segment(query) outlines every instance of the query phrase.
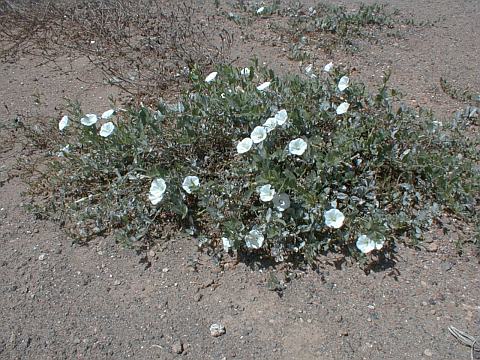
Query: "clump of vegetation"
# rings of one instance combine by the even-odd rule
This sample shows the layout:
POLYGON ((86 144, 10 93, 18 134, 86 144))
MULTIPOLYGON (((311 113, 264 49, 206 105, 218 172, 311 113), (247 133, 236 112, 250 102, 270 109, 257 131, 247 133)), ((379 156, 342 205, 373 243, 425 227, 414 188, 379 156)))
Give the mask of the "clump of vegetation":
POLYGON ((282 14, 288 17, 288 21, 286 26, 277 25, 272 28, 288 39, 293 45, 292 51, 295 58, 295 53, 301 52, 302 48, 309 47, 314 49, 320 48, 328 52, 337 47, 341 47, 347 50, 356 50, 355 39, 365 38, 370 39, 379 30, 386 27, 390 28, 394 26, 396 13, 386 11, 385 5, 375 3, 371 5, 361 4, 357 10, 351 11, 342 6, 323 3, 319 4, 306 10, 301 6, 294 7, 284 10, 282 14))
POLYGON ((354 82, 343 69, 334 68, 313 77, 290 76, 282 78, 255 64, 242 70, 231 66, 220 66, 206 77, 197 66, 189 71, 191 86, 176 104, 161 101, 155 109, 145 107, 113 108, 100 116, 82 111, 78 105, 71 105, 71 114, 62 118, 58 125, 61 134, 54 143, 46 172, 31 185, 31 193, 43 195, 46 201, 37 204, 37 212, 63 221, 73 236, 85 241, 94 235, 115 232, 125 244, 156 242, 166 227, 175 223, 197 239, 200 247, 207 248, 220 255, 233 252, 262 255, 281 261, 298 254, 313 262, 318 254, 332 251, 365 259, 377 254, 380 258, 392 256, 396 243, 405 236, 420 240, 438 216, 450 213, 469 222, 479 202, 478 141, 463 137, 464 124, 457 122, 455 127, 436 121, 430 112, 417 113, 403 105, 395 106, 396 92, 387 88, 387 76, 377 95, 369 95, 362 84, 354 82))
POLYGON ((475 103, 476 105, 480 105, 480 93, 476 93, 470 90, 466 89, 462 90, 454 87, 451 83, 444 78, 440 77, 440 85, 443 91, 450 97, 455 100, 472 103, 475 103))

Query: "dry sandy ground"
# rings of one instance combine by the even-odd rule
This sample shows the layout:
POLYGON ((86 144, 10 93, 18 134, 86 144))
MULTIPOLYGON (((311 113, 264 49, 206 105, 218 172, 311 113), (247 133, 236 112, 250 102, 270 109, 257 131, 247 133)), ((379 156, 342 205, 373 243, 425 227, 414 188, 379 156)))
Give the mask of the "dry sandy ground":
MULTIPOLYGON (((22 206, 24 185, 19 178, 14 177, 0 187, 0 358, 5 359, 175 359, 470 359, 469 349, 456 342, 447 329, 450 325, 480 336, 480 302, 479 259, 473 247, 466 245, 462 256, 457 255, 455 243, 459 235, 455 232, 445 236, 432 232, 431 240, 422 251, 401 247, 395 272, 389 269, 366 275, 355 265, 337 269, 325 262, 318 271, 298 268, 282 293, 269 291, 266 285, 269 272, 276 271, 281 279, 283 270, 254 268, 242 263, 223 271, 214 266, 208 257, 198 252, 192 240, 181 237, 142 255, 121 248, 110 239, 100 238, 83 247, 75 246, 55 223, 34 219, 22 206), (227 332, 219 337, 211 337, 209 328, 212 323, 223 323, 227 332)), ((396 0, 388 3, 420 21, 444 19, 432 26, 405 29, 403 38, 395 39, 380 36, 376 44, 363 44, 362 51, 351 56, 337 51, 331 59, 321 52, 313 61, 319 66, 329 60, 355 66, 359 78, 375 84, 385 68, 392 68, 392 83, 403 91, 407 102, 432 107, 438 116, 448 120, 452 112, 466 105, 450 99, 439 87, 439 77, 443 76, 462 88, 480 89, 479 1, 396 0)), ((9 125, 16 116, 59 119, 64 97, 79 99, 93 111, 101 112, 109 107, 108 96, 116 91, 101 85, 101 75, 82 58, 73 60, 69 71, 58 71, 40 63, 40 59, 22 58, 14 64, 0 64, 0 125, 9 125), (94 79, 99 85, 88 85, 94 79)), ((0 181, 18 158, 29 156, 19 131, 1 127, 0 181), (11 136, 18 141, 6 142, 11 136)), ((292 63, 279 56, 279 48, 265 43, 261 48, 259 42, 239 45, 237 50, 244 60, 254 54, 272 66, 287 72, 292 63)), ((251 28, 258 39, 269 35, 259 22, 251 28)))

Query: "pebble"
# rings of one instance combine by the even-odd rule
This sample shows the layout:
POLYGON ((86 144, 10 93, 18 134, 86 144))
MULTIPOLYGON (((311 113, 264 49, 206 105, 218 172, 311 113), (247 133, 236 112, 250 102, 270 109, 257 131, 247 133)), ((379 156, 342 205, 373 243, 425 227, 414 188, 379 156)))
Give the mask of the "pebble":
POLYGON ((225 327, 221 324, 217 324, 215 323, 210 326, 210 334, 214 337, 218 337, 226 333, 225 327))
POLYGON ((442 262, 441 269, 445 272, 446 272, 452 269, 453 265, 452 263, 448 262, 444 262, 443 264, 442 262))
POLYGON ((184 353, 183 352, 184 350, 183 345, 181 341, 176 341, 172 346, 172 352, 178 354, 184 353))
POLYGON ((38 258, 39 261, 44 261, 46 257, 46 254, 44 253, 42 253, 38 258))
POLYGON ((428 244, 426 248, 428 250, 426 251, 433 252, 437 252, 439 248, 438 244, 436 243, 430 243, 432 244, 428 244))
POLYGON ((194 301, 198 302, 202 299, 203 295, 200 293, 196 293, 193 298, 194 300, 194 301))
POLYGON ((433 352, 429 349, 425 349, 424 354, 426 356, 431 357, 433 356, 433 352))

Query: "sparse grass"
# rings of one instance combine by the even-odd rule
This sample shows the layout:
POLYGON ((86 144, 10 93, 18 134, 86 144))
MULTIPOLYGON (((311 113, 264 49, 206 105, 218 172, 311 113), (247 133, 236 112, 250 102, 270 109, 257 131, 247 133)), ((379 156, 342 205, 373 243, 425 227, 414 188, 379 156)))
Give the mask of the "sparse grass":
POLYGON ((480 106, 480 92, 475 92, 471 90, 467 89, 462 90, 454 87, 451 83, 444 78, 440 78, 440 85, 443 91, 449 96, 453 99, 456 100, 473 104, 480 106))
POLYGON ((297 44, 303 41, 308 43, 313 51, 319 48, 325 51, 329 52, 338 47, 342 48, 349 51, 356 51, 356 47, 355 40, 362 38, 372 38, 381 28, 392 28, 397 22, 395 12, 388 12, 384 5, 379 4, 367 5, 361 5, 357 10, 351 11, 342 6, 320 3, 316 6, 305 9, 300 6, 288 8, 283 10, 282 15, 288 19, 286 25, 278 24, 273 25, 272 29, 284 37, 290 42, 297 44))
POLYGON ((28 53, 53 60, 63 56, 87 56, 94 65, 101 69, 110 83, 140 98, 153 98, 160 95, 167 87, 184 82, 189 70, 195 63, 205 67, 224 62, 228 54, 232 41, 231 34, 221 26, 216 15, 208 16, 192 1, 173 3, 166 1, 142 0, 138 1, 124 0, 92 0, 21 2, 11 5, 10 1, 0 0, 0 44, 3 50, 2 58, 11 58, 23 53, 28 53))

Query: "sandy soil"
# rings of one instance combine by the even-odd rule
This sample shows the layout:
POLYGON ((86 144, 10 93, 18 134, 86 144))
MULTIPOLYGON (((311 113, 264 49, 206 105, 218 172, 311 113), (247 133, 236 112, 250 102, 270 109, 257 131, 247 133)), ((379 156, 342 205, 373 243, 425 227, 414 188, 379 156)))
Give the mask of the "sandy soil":
MULTIPOLYGON (((465 245, 460 257, 455 246, 462 234, 456 231, 444 236, 434 230, 422 251, 401 247, 396 267, 366 274, 354 264, 338 269, 325 258, 318 270, 269 268, 241 263, 222 269, 215 266, 207 256, 198 252, 193 240, 181 236, 144 254, 122 248, 109 238, 98 238, 87 246, 78 246, 69 239, 57 224, 36 219, 23 208, 25 184, 15 174, 7 181, 3 181, 18 159, 28 159, 31 154, 20 131, 11 127, 16 117, 25 121, 45 121, 49 117, 57 119, 61 116, 65 98, 77 99, 98 113, 109 108, 108 96, 119 92, 102 84, 102 76, 83 59, 60 59, 63 71, 42 63, 41 59, 25 57, 14 63, 0 63, 0 123, 1 127, 0 166, 0 359, 176 359, 470 359, 470 350, 456 341, 447 331, 450 324, 475 336, 480 336, 480 303, 479 258, 473 246, 465 245), (290 278, 282 292, 268 290, 267 282, 272 272, 280 279, 290 278), (209 328, 212 323, 222 323, 227 331, 224 335, 212 338, 209 328)), ((338 51, 329 57, 321 52, 312 60, 319 67, 330 60, 356 67, 355 76, 371 84, 378 83, 383 70, 392 69, 392 84, 400 88, 409 104, 431 107, 440 118, 448 120, 452 112, 466 105, 448 97, 440 88, 439 77, 445 77, 461 88, 480 89, 480 29, 478 21, 480 2, 473 0, 448 1, 444 0, 391 0, 388 5, 413 16, 415 20, 436 22, 433 26, 405 27, 399 39, 379 35, 376 43, 362 42, 360 52, 350 55, 338 51)), ((249 29, 258 41, 236 44, 239 65, 253 55, 284 72, 298 70, 301 66, 286 59, 279 44, 272 44, 273 33, 263 30, 268 20, 261 20, 249 29)))

